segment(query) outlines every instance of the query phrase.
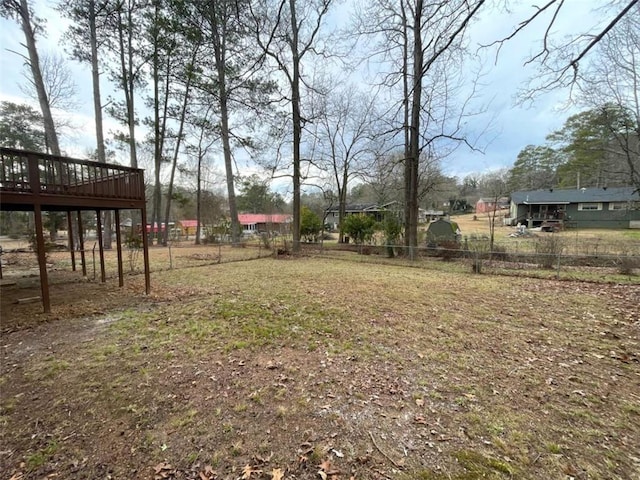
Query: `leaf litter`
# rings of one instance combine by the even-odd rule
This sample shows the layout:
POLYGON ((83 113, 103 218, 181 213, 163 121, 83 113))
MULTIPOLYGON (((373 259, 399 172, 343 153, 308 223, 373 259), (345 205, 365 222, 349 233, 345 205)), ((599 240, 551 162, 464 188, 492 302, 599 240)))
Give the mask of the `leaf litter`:
MULTIPOLYGON (((76 478, 193 478, 201 480, 259 478, 412 478, 423 474, 438 478, 455 478, 466 473, 495 478, 560 478, 564 475, 627 478, 637 469, 637 439, 640 435, 638 400, 638 287, 578 283, 437 274, 429 276, 411 269, 302 259, 284 264, 262 259, 249 269, 227 264, 156 275, 153 297, 140 297, 132 287, 108 298, 112 307, 121 306, 115 320, 92 328, 92 317, 68 311, 61 317, 3 335, 2 408, 0 469, 15 478, 42 478, 50 474, 76 478), (206 280, 209 267, 216 284, 206 280), (315 291, 331 292, 317 298, 315 291)), ((81 308, 91 312, 107 309, 97 300, 81 308)), ((83 284, 69 286, 69 294, 82 299, 83 284)))

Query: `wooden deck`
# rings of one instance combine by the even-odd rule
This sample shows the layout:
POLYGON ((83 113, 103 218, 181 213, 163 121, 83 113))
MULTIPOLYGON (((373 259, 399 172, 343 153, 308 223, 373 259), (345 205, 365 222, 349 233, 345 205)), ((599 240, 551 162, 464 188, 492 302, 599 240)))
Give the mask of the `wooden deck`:
POLYGON ((145 198, 143 170, 116 165, 94 162, 6 148, 0 148, 0 209, 5 210, 34 210, 34 205, 39 204, 42 210, 51 211, 110 209, 137 209, 144 208, 145 198))
MULTIPOLYGON (((146 219, 146 206, 143 170, 121 166, 21 150, 0 147, 0 211, 34 211, 35 237, 35 248, 38 258, 43 307, 45 312, 50 312, 50 304, 42 211, 59 211, 67 213, 68 231, 74 230, 72 214, 77 213, 77 228, 83 275, 86 275, 86 268, 81 210, 92 210, 96 212, 96 230, 99 247, 102 283, 106 281, 102 234, 102 211, 114 211, 116 241, 118 257, 118 274, 120 287, 124 285, 122 259, 122 236, 120 230, 120 210, 140 210, 140 219, 146 219)), ((150 293, 150 282, 147 235, 142 235, 145 270, 145 291, 150 293)), ((69 235, 69 248, 73 269, 75 271, 75 248, 73 244, 73 235, 69 235)))

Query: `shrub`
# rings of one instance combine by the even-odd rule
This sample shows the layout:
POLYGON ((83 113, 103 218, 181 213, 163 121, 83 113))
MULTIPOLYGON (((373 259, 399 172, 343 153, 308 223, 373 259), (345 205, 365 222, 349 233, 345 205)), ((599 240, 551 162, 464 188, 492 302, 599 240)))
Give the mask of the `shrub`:
POLYGON ((552 234, 550 235, 539 238, 536 244, 536 252, 538 255, 538 262, 540 267, 549 269, 554 267, 554 265, 559 255, 561 255, 565 247, 565 245, 561 237, 552 234))
POLYGON ((260 234, 260 238, 262 245, 265 249, 270 250, 271 248, 271 242, 268 233, 264 232, 260 234))
POLYGON ((143 240, 141 235, 132 232, 127 235, 125 239, 125 245, 128 249, 128 261, 131 272, 135 271, 139 259, 139 255, 143 247, 143 240))
POLYGON ((303 206, 301 210, 301 220, 300 232, 303 239, 308 242, 317 242, 319 233, 322 229, 322 222, 319 216, 317 215, 307 207, 303 206))
POLYGON ((619 273, 623 275, 633 275, 635 269, 639 267, 640 261, 638 258, 627 254, 624 254, 619 257, 616 262, 619 273))
POLYGON ((343 233, 354 239, 356 244, 361 244, 372 239, 374 233, 376 224, 375 220, 370 216, 362 214, 357 214, 353 215, 349 215, 342 221, 342 229, 343 233))

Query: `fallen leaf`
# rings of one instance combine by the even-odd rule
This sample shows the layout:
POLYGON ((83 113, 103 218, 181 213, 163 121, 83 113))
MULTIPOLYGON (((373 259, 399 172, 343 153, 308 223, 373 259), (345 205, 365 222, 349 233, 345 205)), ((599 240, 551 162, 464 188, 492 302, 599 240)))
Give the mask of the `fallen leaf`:
POLYGON ((160 473, 165 470, 170 470, 173 468, 172 467, 169 463, 163 462, 162 462, 158 464, 154 467, 155 474, 160 473))
POLYGON ((204 470, 199 473, 200 480, 213 480, 217 474, 217 473, 210 465, 206 465, 204 470))
POLYGON ((166 479, 175 474, 175 470, 173 468, 170 464, 165 462, 161 462, 154 467, 155 474, 154 476, 154 480, 162 480, 166 479))
POLYGON ((254 474, 259 475, 263 472, 262 471, 258 469, 254 469, 251 465, 246 465, 243 469, 243 474, 241 478, 246 480, 250 478, 253 473, 256 473, 254 474))
POLYGON ((272 480, 282 480, 284 479, 284 475, 283 471, 279 468, 274 468, 271 473, 272 477, 272 480))
POLYGON ((427 423, 426 419, 422 416, 417 416, 414 418, 414 422, 420 424, 426 425, 427 423))
POLYGON ((255 455, 254 458, 260 463, 264 464, 269 463, 272 458, 273 458, 274 454, 273 452, 269 452, 271 453, 267 456, 263 457, 259 455, 255 455))
POLYGON ((319 467, 322 471, 326 472, 330 471, 332 467, 331 463, 329 459, 325 459, 319 466, 319 467))
POLYGON ((318 473, 322 479, 323 480, 327 480, 327 475, 324 471, 320 470, 316 473, 318 473))

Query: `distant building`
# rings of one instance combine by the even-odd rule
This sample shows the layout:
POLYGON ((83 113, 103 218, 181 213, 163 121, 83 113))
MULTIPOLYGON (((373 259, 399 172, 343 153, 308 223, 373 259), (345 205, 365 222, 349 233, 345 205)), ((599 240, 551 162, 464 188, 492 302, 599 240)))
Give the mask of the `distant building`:
POLYGON ((242 233, 245 235, 265 233, 270 233, 286 234, 291 232, 292 215, 288 214, 239 214, 238 217, 239 222, 242 227, 242 233))
POLYGON ((509 209, 509 197, 501 197, 496 200, 495 198, 481 198, 476 202, 475 209, 475 213, 486 213, 495 211, 500 210, 504 210, 509 209))
MULTIPOLYGON (((372 216, 377 221, 382 221, 386 212, 398 212, 398 201, 393 201, 383 204, 377 204, 373 203, 363 204, 347 204, 345 207, 345 215, 362 214, 372 216)), ((335 206, 326 211, 327 215, 326 214, 325 224, 330 225, 332 229, 336 230, 339 229, 339 207, 335 206)))
MULTIPOLYGON (((176 226, 177 232, 180 236, 185 237, 189 240, 189 237, 195 236, 198 224, 197 220, 180 220, 176 222, 176 226)), ((200 225, 202 230, 202 223, 201 225, 200 225)))
POLYGON ((640 195, 634 187, 612 187, 608 188, 554 189, 514 192, 511 197, 510 214, 510 223, 514 225, 518 223, 526 225, 530 228, 540 226, 546 221, 555 220, 564 227, 587 228, 640 228, 640 195))

